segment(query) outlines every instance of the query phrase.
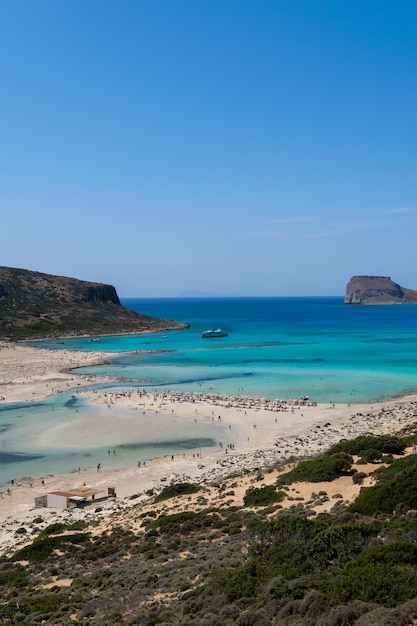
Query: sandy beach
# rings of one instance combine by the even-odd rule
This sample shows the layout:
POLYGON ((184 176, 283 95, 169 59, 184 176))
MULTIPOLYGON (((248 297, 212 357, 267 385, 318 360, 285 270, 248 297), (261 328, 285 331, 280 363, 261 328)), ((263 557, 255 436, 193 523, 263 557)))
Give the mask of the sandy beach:
MULTIPOLYGON (((254 481, 254 473, 277 464, 312 456, 326 449, 341 438, 349 438, 366 433, 372 434, 393 433, 416 421, 417 394, 378 404, 312 404, 306 400, 270 401, 249 397, 233 397, 205 394, 150 393, 131 389, 127 387, 115 393, 78 390, 96 404, 107 405, 115 418, 119 408, 136 412, 156 413, 188 420, 191 426, 200 420, 215 423, 220 420, 226 426, 230 437, 218 449, 207 452, 171 456, 153 460, 143 465, 115 471, 106 470, 105 464, 100 469, 58 476, 34 477, 14 484, 0 497, 0 552, 5 555, 13 548, 29 540, 30 535, 16 535, 16 530, 23 525, 36 533, 48 524, 61 519, 109 519, 112 513, 126 511, 134 504, 148 501, 147 491, 160 489, 173 480, 197 481, 204 485, 209 496, 212 483, 247 472, 247 476, 231 479, 233 490, 232 502, 241 502, 245 491, 254 481), (117 497, 97 501, 86 508, 66 510, 35 507, 35 497, 52 491, 74 489, 84 485, 107 493, 108 486, 115 489, 117 497)), ((59 392, 99 382, 97 377, 86 378, 66 373, 68 369, 104 362, 110 356, 103 353, 86 353, 67 351, 53 351, 3 342, 0 346, 0 404, 38 400, 59 392)), ((341 492, 347 501, 355 497, 361 487, 341 478, 332 485, 333 495, 341 492)), ((279 470, 264 472, 264 484, 273 483, 279 470)), ((299 497, 310 497, 311 485, 307 494, 294 490, 299 497)), ((335 503, 330 492, 328 508, 335 503)), ((213 490, 212 497, 216 500, 218 493, 213 490)), ((314 490, 319 491, 321 485, 315 485, 314 490)), ((114 419, 115 432, 119 425, 114 419)))
POLYGON ((79 385, 86 385, 100 382, 100 378, 77 377, 72 374, 68 374, 67 370, 80 367, 101 364, 110 356, 99 352, 84 352, 65 350, 49 350, 44 348, 24 346, 16 343, 0 342, 0 404, 19 402, 29 402, 39 400, 49 396, 75 387, 79 385))

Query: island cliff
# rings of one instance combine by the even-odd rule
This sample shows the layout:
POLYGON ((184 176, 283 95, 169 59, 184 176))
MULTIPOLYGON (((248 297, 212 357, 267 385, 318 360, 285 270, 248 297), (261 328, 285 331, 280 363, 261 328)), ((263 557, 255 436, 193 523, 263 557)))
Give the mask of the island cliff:
POLYGON ((82 281, 74 278, 62 277, 17 268, 0 267, 0 339, 9 339, 16 340, 71 336, 138 333, 185 328, 189 325, 173 321, 153 318, 133 311, 122 306, 115 288, 111 285, 82 281))
POLYGON ((407 289, 392 281, 390 277, 376 276, 353 276, 347 284, 344 302, 347 304, 410 304, 417 303, 417 290, 407 289))

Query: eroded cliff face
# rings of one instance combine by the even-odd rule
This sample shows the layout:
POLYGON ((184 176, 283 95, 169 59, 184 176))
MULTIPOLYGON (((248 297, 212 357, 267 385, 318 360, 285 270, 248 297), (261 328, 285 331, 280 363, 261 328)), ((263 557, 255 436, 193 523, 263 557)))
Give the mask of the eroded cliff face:
POLYGON ((188 326, 171 320, 161 320, 137 313, 122 306, 114 286, 106 284, 83 281, 73 278, 56 276, 17 268, 0 267, 0 338, 15 339, 32 339, 62 336, 67 336, 145 332, 184 328, 188 326))
POLYGON ((376 276, 353 276, 347 284, 344 302, 347 304, 406 304, 417 303, 417 290, 413 290, 401 287, 400 285, 392 281, 390 277, 376 276))

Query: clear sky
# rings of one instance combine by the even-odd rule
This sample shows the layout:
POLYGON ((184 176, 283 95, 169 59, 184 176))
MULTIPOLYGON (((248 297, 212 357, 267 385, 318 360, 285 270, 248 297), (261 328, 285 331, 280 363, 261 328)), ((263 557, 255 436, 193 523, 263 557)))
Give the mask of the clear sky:
POLYGON ((388 275, 405 287, 417 289, 417 166, 417 1, 405 0, 0 0, 0 264, 115 285, 120 297, 178 296, 186 292, 255 296, 343 295, 347 281, 354 274, 388 275))

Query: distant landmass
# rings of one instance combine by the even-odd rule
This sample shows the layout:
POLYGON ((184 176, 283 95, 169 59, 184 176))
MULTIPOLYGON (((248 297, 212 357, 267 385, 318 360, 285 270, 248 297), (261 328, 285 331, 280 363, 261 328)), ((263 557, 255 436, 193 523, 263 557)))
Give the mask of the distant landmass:
POLYGON ((347 284, 344 302, 347 304, 413 304, 417 303, 417 290, 414 290, 402 287, 398 284, 392 281, 390 277, 376 276, 353 276, 347 284))
POLYGON ((241 294, 224 294, 208 292, 200 291, 184 291, 179 294, 178 297, 187 298, 222 298, 237 297, 241 297, 241 294))
POLYGON ((18 340, 89 335, 122 334, 145 332, 154 332, 185 328, 190 325, 170 320, 159 319, 135 312, 122 306, 115 288, 111 285, 84 281, 73 278, 63 277, 22 269, 0 267, 0 339, 18 340))

